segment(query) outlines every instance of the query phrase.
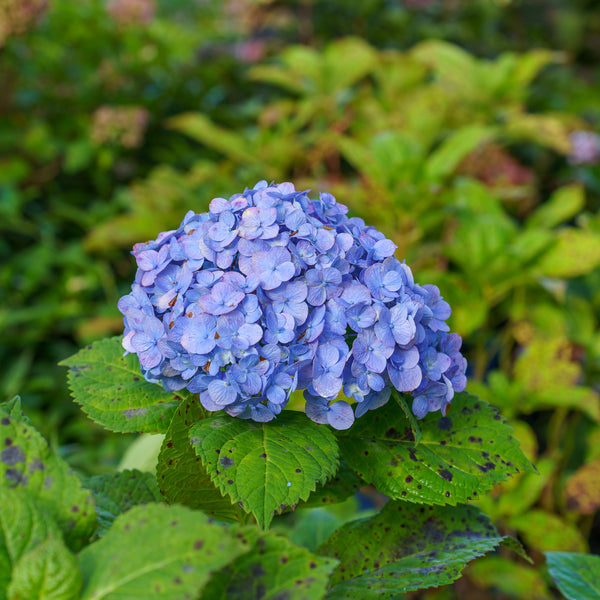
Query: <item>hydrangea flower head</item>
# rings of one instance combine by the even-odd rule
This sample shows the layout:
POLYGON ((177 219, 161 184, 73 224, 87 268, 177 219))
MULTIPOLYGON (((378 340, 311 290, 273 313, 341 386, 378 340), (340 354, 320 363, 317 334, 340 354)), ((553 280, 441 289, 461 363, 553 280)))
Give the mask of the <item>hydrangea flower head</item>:
POLYGON ((208 213, 188 212, 178 229, 162 233, 153 241, 133 246, 138 268, 131 292, 118 301, 125 325, 123 344, 126 351, 137 353, 144 377, 174 392, 185 388, 198 396, 207 411, 225 410, 230 415, 265 423, 279 415, 296 389, 303 389, 307 414, 313 421, 344 430, 365 413, 388 402, 393 388, 413 396, 412 411, 420 418, 433 411, 446 412, 455 392, 464 390, 466 363, 460 351, 461 339, 445 324, 451 310, 435 285, 416 285, 409 267, 393 256, 396 246, 381 233, 358 218, 347 218, 347 208, 327 192, 312 200, 306 191, 296 191, 291 183, 268 185, 264 181, 238 195, 212 199, 208 213), (342 392, 357 405, 336 398, 342 392))

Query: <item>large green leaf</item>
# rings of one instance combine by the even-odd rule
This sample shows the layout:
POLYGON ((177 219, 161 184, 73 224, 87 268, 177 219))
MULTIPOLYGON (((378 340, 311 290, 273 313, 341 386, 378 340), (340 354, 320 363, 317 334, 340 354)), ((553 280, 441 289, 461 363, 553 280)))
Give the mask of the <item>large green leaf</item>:
POLYGON ((600 600, 600 556, 596 555, 565 552, 546 552, 546 557, 550 574, 561 592, 569 600, 600 600))
POLYGON ((180 404, 180 398, 156 384, 146 382, 141 373, 138 358, 134 353, 124 356, 120 336, 96 342, 69 358, 62 361, 60 365, 69 367, 68 380, 73 398, 92 419, 106 428, 118 432, 141 432, 154 433, 165 432, 175 409, 180 404))
POLYGON ((254 600, 258 598, 265 600, 318 600, 324 596, 329 576, 337 564, 336 560, 315 555, 306 549, 292 544, 288 539, 272 532, 268 532, 261 535, 251 551, 239 557, 224 569, 214 574, 205 588, 201 599, 206 600, 254 600))
POLYGON ((117 518, 108 533, 98 541, 85 548, 80 554, 80 564, 84 580, 82 600, 88 600, 159 597, 163 600, 176 600, 197 597, 212 572, 221 569, 250 547, 243 535, 233 537, 226 526, 212 523, 208 516, 181 506, 168 506, 160 504, 149 504, 135 507, 117 518))
POLYGON ((439 413, 429 413, 420 423, 422 438, 419 444, 415 443, 410 423, 399 406, 391 402, 376 411, 372 411, 356 422, 352 428, 338 434, 341 455, 363 480, 373 484, 379 491, 393 498, 422 503, 455 504, 472 500, 482 491, 488 490, 496 483, 515 473, 532 468, 502 417, 487 403, 467 394, 457 394, 447 415, 442 417, 439 413))
POLYGON ((39 600, 78 600, 82 582, 81 573, 75 556, 68 550, 60 537, 49 537, 20 558, 13 568, 12 578, 8 590, 8 600, 34 599, 39 600))
POLYGON ((184 400, 176 411, 162 444, 157 466, 157 478, 160 490, 170 503, 179 503, 193 508, 197 508, 221 521, 236 521, 243 512, 237 504, 233 504, 228 497, 224 497, 211 480, 210 476, 193 449, 189 437, 190 428, 207 416, 197 397, 184 400))
POLYGON ((267 423, 257 423, 225 416, 215 416, 199 422, 190 430, 191 441, 212 479, 223 493, 228 495, 248 512, 252 513, 261 527, 268 527, 274 515, 296 505, 299 500, 306 500, 318 483, 323 483, 336 472, 338 465, 338 449, 335 438, 329 428, 312 422, 302 412, 284 411, 277 419, 267 423))
POLYGON ((42 507, 55 519, 63 533, 67 543, 72 549, 77 549, 85 543, 95 528, 96 520, 91 492, 83 489, 80 480, 71 470, 67 463, 50 451, 46 442, 22 414, 19 400, 0 406, 0 489, 8 489, 24 490, 37 499, 42 507))
POLYGON ((447 584, 459 578, 462 570, 469 561, 498 547, 504 540, 485 516, 473 506, 443 507, 419 507, 409 503, 390 501, 379 514, 373 517, 352 522, 339 529, 319 548, 318 553, 339 559, 340 563, 331 577, 331 588, 326 598, 333 600, 380 600, 384 598, 397 598, 399 593, 447 584))
POLYGON ((110 528, 116 517, 137 505, 163 501, 158 487, 155 476, 151 473, 134 470, 125 470, 116 473, 106 474, 89 478, 84 483, 87 489, 91 490, 95 501, 99 527, 96 531, 96 535, 104 535, 110 528))
POLYGON ((6 591, 11 579, 11 574, 14 566, 20 558, 50 537, 60 535, 59 529, 52 517, 45 512, 33 496, 19 489, 7 489, 0 486, 0 600, 6 600, 6 591))

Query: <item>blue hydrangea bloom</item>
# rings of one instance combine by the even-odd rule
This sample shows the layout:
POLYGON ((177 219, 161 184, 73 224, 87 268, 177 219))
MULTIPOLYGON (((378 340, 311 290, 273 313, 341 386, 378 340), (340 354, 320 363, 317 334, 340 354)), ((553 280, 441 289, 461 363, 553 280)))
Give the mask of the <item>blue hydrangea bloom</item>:
POLYGON ((188 212, 178 229, 161 233, 155 240, 133 246, 138 269, 131 291, 117 303, 125 322, 124 349, 138 355, 144 377, 172 391, 186 389, 197 394, 208 411, 224 410, 231 415, 264 423, 279 415, 296 389, 303 389, 308 417, 341 430, 351 426, 355 418, 388 402, 392 388, 413 396, 413 412, 419 418, 438 410, 445 414, 454 395, 466 387, 466 362, 460 351, 462 339, 445 324, 451 310, 435 285, 416 285, 409 267, 394 257, 395 244, 360 218, 347 218, 348 209, 327 192, 312 200, 306 191, 296 191, 291 182, 274 185, 261 181, 253 188, 228 198, 214 198, 207 213, 188 212), (350 401, 336 400, 342 391, 350 401))

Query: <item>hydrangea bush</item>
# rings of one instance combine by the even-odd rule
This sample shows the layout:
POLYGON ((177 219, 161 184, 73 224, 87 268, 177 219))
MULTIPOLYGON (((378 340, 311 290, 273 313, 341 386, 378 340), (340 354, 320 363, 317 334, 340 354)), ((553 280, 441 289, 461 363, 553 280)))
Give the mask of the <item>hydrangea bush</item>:
POLYGON ((288 183, 269 185, 263 181, 233 197, 212 199, 209 213, 188 212, 178 229, 161 233, 156 240, 135 245, 133 252, 138 269, 131 293, 121 298, 118 305, 125 318, 124 350, 138 355, 145 378, 175 392, 184 388, 199 395, 203 406, 209 411, 225 410, 230 415, 267 423, 281 412, 295 389, 305 389, 306 413, 316 423, 328 423, 337 429, 348 429, 356 418, 387 403, 392 388, 413 394, 412 411, 420 419, 433 410, 445 413, 456 392, 464 391, 466 362, 460 352, 461 340, 445 323, 451 312, 436 286, 415 284, 410 267, 393 256, 396 245, 360 218, 347 218, 348 209, 329 193, 321 193, 317 201, 288 183), (344 400, 336 400, 341 391, 357 402, 355 410, 344 400))
POLYGON ((474 502, 495 484, 532 468, 504 419, 488 404, 464 392, 466 366, 458 336, 447 331, 450 309, 435 286, 417 286, 408 267, 393 257, 395 245, 361 220, 346 217, 347 209, 327 193, 314 200, 288 183, 274 186, 262 183, 228 199, 214 198, 207 214, 188 213, 180 227, 133 249, 139 267, 131 292, 118 302, 125 319, 125 335, 96 342, 64 361, 73 397, 91 418, 112 431, 163 433, 155 473, 130 470, 83 479, 51 450, 21 411, 18 399, 0 405, 0 427, 5 443, 0 455, 0 598, 59 598, 63 600, 148 597, 251 600, 265 596, 305 600, 376 600, 455 581, 468 562, 503 545, 528 558, 517 541, 500 533, 474 502), (295 389, 304 389, 305 410, 284 409, 295 389), (366 518, 357 497, 378 499, 366 518))

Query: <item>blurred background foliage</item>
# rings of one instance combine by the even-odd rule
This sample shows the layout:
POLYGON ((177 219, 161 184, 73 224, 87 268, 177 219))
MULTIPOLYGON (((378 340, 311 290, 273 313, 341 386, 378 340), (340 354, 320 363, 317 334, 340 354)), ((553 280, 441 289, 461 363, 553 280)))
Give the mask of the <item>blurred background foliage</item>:
MULTIPOLYGON (((55 364, 89 341, 120 333, 122 324, 115 302, 128 290, 135 271, 130 246, 178 225, 187 210, 205 211, 211 198, 230 195, 262 179, 295 182, 297 188, 329 192, 395 241, 419 281, 436 283, 453 308, 452 328, 464 337, 464 351, 469 360, 470 390, 500 408, 538 470, 501 486, 479 502, 505 532, 519 535, 538 564, 547 550, 600 552, 600 153, 600 5, 592 0, 364 0, 355 3, 339 0, 0 0, 0 394, 3 400, 19 393, 35 423, 76 468, 93 475, 116 464, 132 438, 108 436, 90 424, 70 401, 63 373, 55 364)), ((454 587, 415 595, 424 598, 550 598, 556 593, 544 571, 500 554, 477 561, 454 587)), ((325 522, 339 523, 348 506, 324 516, 325 522)))

